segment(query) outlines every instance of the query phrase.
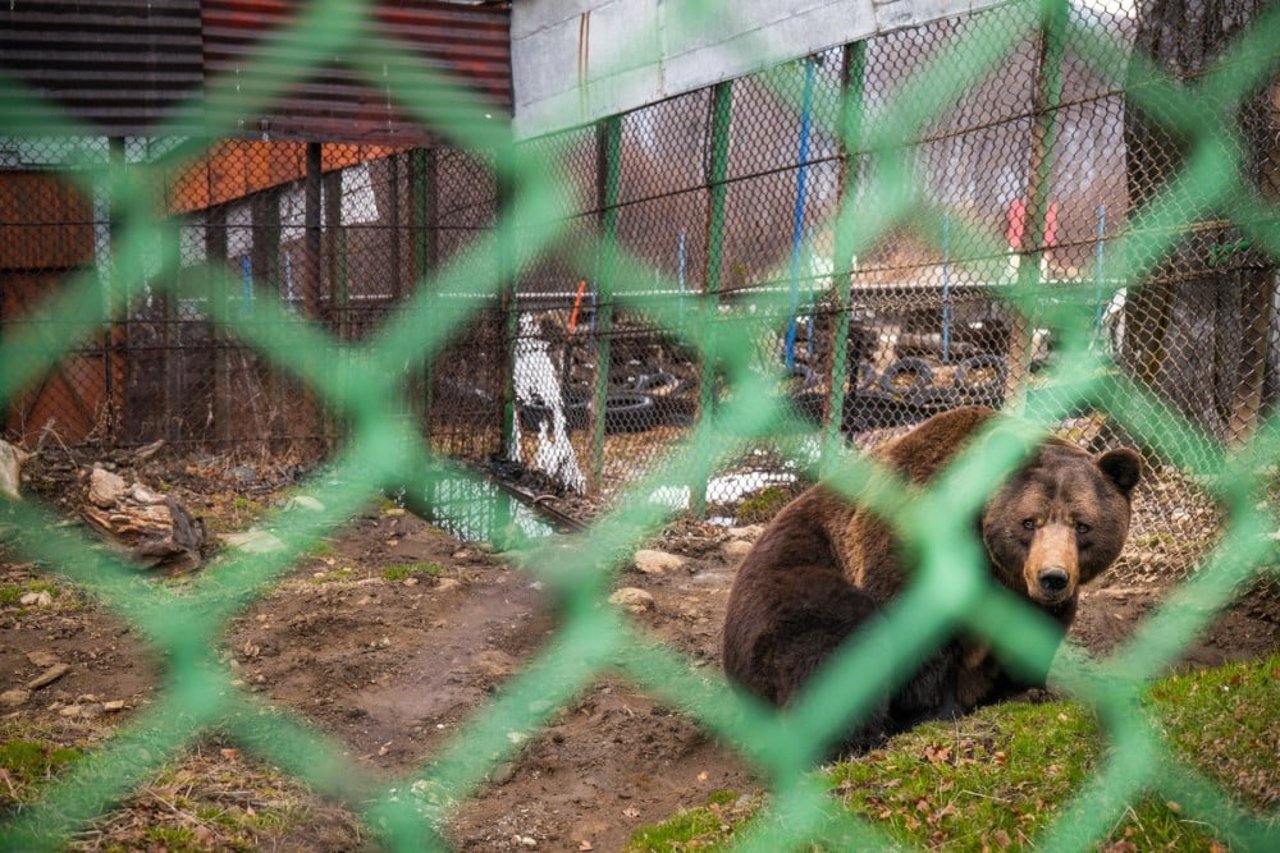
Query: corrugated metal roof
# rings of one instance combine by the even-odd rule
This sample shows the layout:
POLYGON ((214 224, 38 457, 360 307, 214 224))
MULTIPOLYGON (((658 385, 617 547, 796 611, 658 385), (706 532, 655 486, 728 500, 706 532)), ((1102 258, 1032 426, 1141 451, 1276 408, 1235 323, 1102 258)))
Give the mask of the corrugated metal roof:
MULTIPOLYGON (((117 0, 113 2, 61 2, 57 0, 13 0, 0 7, 0 66, 31 87, 56 101, 71 115, 94 124, 97 132, 134 136, 161 116, 186 94, 199 89, 202 79, 200 0, 117 0)), ((4 115, 5 132, 41 132, 37 116, 4 115)))
MULTIPOLYGON (((93 3, 13 0, 0 10, 0 67, 62 104, 75 116, 94 123, 93 134, 141 136, 184 96, 197 91, 217 74, 234 73, 248 62, 260 41, 277 27, 287 26, 303 3, 292 0, 125 0, 93 3)), ((385 0, 374 5, 376 34, 396 39, 432 68, 450 73, 492 99, 495 118, 509 119, 512 102, 508 3, 453 3, 436 0, 385 0)), ((354 141, 402 145, 430 143, 433 135, 399 110, 395 92, 387 84, 369 85, 359 73, 337 62, 322 68, 264 114, 242 119, 239 132, 244 136, 323 141, 354 141)), ((42 133, 35 116, 4 116, 4 133, 42 133)))
MULTIPOLYGON (((375 5, 376 34, 397 39, 420 57, 424 65, 452 74, 492 98, 495 112, 510 117, 511 91, 509 40, 509 7, 505 4, 472 5, 425 0, 388 0, 375 5)), ((389 85, 370 86, 361 74, 337 62, 326 65, 268 114, 243 120, 242 131, 248 135, 265 132, 270 138, 326 138, 401 145, 430 142, 430 133, 402 112, 389 85)), ((203 5, 205 75, 231 73, 248 63, 259 41, 270 31, 288 24, 300 4, 283 0, 207 0, 203 5)))

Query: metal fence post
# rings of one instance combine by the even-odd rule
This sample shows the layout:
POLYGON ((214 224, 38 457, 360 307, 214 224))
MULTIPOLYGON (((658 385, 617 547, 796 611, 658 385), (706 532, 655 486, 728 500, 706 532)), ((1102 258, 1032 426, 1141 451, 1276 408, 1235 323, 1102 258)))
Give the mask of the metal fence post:
MULTIPOLYGON (((123 390, 117 387, 116 374, 117 339, 121 336, 111 310, 116 297, 115 289, 123 286, 120 280, 117 250, 121 227, 119 206, 113 186, 107 207, 109 244, 109 256, 103 300, 103 362, 105 394, 105 431, 102 436, 104 442, 114 437, 117 425, 123 416, 123 390)), ((125 140, 121 137, 109 137, 108 142, 108 158, 113 177, 126 166, 125 140)), ((130 357, 128 317, 131 299, 125 298, 122 302, 124 306, 123 318, 124 358, 130 357)))
MULTIPOLYGON (((252 206, 253 230, 252 257, 252 269, 258 291, 257 298, 280 299, 280 235, 279 194, 277 189, 265 189, 254 195, 252 206)), ((271 406, 270 431, 272 439, 283 439, 287 433, 284 413, 286 394, 284 386, 285 378, 278 370, 271 374, 271 406)))
MULTIPOLYGON (((715 85, 712 94, 710 155, 707 170, 708 201, 707 252, 704 286, 706 305, 713 313, 718 309, 721 280, 727 200, 727 185, 732 99, 732 81, 715 85)), ((704 359, 701 368, 699 395, 699 417, 704 420, 713 416, 715 405, 715 389, 718 357, 716 344, 717 322, 713 319, 706 331, 704 359)), ((705 515, 707 481, 710 474, 710 447, 702 447, 699 451, 691 485, 691 511, 696 519, 705 515)))
MULTIPOLYGON (((234 343, 232 336, 220 327, 214 332, 218 347, 215 356, 213 401, 215 439, 223 450, 231 438, 231 360, 234 343)), ((205 251, 211 265, 226 265, 228 246, 227 223, 227 210, 225 206, 217 205, 207 209, 205 223, 205 251)), ((228 311, 229 292, 222 287, 213 291, 217 304, 210 306, 210 312, 214 317, 225 320, 228 311)))
MULTIPOLYGON (((503 332, 503 343, 500 382, 500 425, 501 433, 500 454, 503 459, 514 459, 519 452, 515 427, 516 407, 514 377, 517 339, 519 332, 519 311, 516 289, 516 251, 514 222, 498 229, 498 258, 499 293, 498 306, 503 332)), ((512 179, 516 150, 513 143, 494 153, 498 161, 497 176, 497 206, 499 219, 510 217, 509 207, 514 194, 512 179)))
POLYGON ((387 157, 388 212, 387 217, 390 224, 389 243, 389 252, 391 260, 389 272, 392 304, 397 306, 403 297, 402 254, 402 214, 400 200, 400 154, 393 154, 387 157))
POLYGON ((305 316, 315 317, 321 286, 322 230, 322 145, 317 142, 308 142, 306 148, 306 168, 304 190, 305 255, 303 275, 302 296, 305 316))
POLYGON ((597 495, 602 489, 607 396, 609 381, 613 316, 613 272, 618 224, 618 203, 620 183, 622 117, 613 115, 597 124, 597 193, 601 248, 597 288, 598 305, 595 324, 597 369, 593 401, 590 488, 597 495))
MULTIPOLYGON (((1031 147, 1026 190, 1027 206, 1019 251, 1020 255, 1015 285, 1019 294, 1035 290, 1041 282, 1040 268, 1043 256, 1054 147, 1056 143, 1058 111, 1062 92, 1062 69, 1066 22, 1066 3, 1055 3, 1039 28, 1031 147)), ((1010 399, 1029 372, 1034 343, 1034 327, 1032 319, 1022 308, 1014 307, 1010 333, 1009 365, 1005 398, 1010 399)))
POLYGON ((856 393, 857 364, 848 365, 848 345, 852 306, 853 247, 854 243, 852 199, 858 192, 858 162, 852 159, 860 156, 860 138, 864 97, 866 53, 865 41, 843 47, 841 58, 840 100, 838 120, 839 167, 837 197, 839 201, 832 266, 837 304, 831 344, 832 358, 821 463, 824 468, 834 460, 841 446, 847 381, 852 374, 849 393, 856 393))
MULTIPOLYGON (((414 281, 411 287, 415 290, 427 286, 426 275, 436 269, 438 257, 437 227, 438 201, 437 181, 438 169, 438 157, 436 149, 420 148, 411 152, 409 161, 412 250, 412 272, 414 281)), ((422 366, 421 380, 422 430, 425 442, 430 446, 433 385, 433 359, 428 355, 422 366)))

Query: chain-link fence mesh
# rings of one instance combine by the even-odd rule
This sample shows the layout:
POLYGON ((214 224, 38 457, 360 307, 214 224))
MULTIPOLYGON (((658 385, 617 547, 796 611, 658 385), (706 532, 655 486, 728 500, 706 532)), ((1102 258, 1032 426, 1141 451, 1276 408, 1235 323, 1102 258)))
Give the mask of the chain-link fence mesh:
POLYGON ((0 78, 3 115, 42 115, 62 133, 6 125, 0 192, 0 392, 7 436, 21 443, 53 430, 65 441, 125 445, 152 442, 332 458, 320 515, 281 514, 289 548, 277 556, 234 559, 182 598, 144 583, 30 505, 11 509, 28 528, 52 531, 19 543, 22 550, 94 591, 168 653, 165 697, 53 790, 6 844, 55 843, 204 729, 222 724, 254 750, 343 800, 364 802, 372 825, 403 849, 440 841, 439 822, 513 746, 506 733, 531 729, 607 665, 675 702, 759 763, 775 782, 774 815, 742 839, 745 848, 874 837, 800 774, 827 741, 874 701, 878 680, 851 675, 906 666, 957 625, 1021 660, 1053 643, 1041 622, 980 577, 968 518, 1025 447, 993 459, 966 454, 936 487, 897 504, 866 488, 868 464, 838 450, 837 436, 871 447, 940 410, 974 402, 1014 409, 1093 448, 1138 446, 1154 469, 1139 498, 1129 558, 1191 575, 1184 588, 1105 668, 1072 659, 1058 668, 1062 683, 1101 711, 1115 749, 1043 841, 1056 849, 1097 837, 1140 790, 1177 791, 1220 816, 1227 836, 1265 846, 1266 832, 1169 755, 1152 723, 1130 707, 1135 692, 1271 556, 1269 508, 1257 502, 1276 443, 1275 181, 1275 17, 1246 3, 1209 38, 1176 46, 1158 5, 1019 3, 896 31, 511 148, 475 97, 358 26, 363 4, 315 2, 237 78, 211 88, 203 136, 102 139, 64 119, 10 79, 0 78), (305 546, 383 488, 405 488, 449 506, 450 459, 498 456, 521 463, 564 489, 602 497, 610 508, 570 555, 549 547, 526 553, 524 564, 563 599, 562 626, 550 648, 409 784, 374 795, 330 742, 235 689, 210 650, 222 619, 270 586, 305 546), (890 508, 921 554, 920 576, 882 628, 895 651, 884 658, 874 636, 843 651, 825 683, 779 718, 698 677, 597 601, 620 547, 636 542, 674 511, 731 513, 742 496, 767 486, 796 487, 822 465, 849 496, 890 508), (234 120, 336 54, 370 78, 395 78, 412 114, 448 142, 432 149, 236 140, 234 120))

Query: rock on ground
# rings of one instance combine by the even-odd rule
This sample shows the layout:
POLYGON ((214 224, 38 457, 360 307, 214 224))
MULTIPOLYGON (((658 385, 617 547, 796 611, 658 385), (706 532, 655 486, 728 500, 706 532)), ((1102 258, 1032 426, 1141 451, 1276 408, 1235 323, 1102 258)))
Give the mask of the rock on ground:
POLYGON ((680 556, 661 551, 644 549, 636 552, 633 562, 637 570, 644 574, 659 575, 669 571, 677 570, 686 565, 687 560, 680 556))

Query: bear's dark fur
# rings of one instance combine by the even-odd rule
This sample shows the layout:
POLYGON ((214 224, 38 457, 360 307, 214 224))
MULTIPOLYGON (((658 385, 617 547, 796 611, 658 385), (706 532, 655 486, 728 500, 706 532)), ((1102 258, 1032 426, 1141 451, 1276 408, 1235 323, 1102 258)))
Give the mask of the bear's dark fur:
MULTIPOLYGON (((739 568, 728 601, 723 640, 724 667, 731 678, 766 701, 783 707, 845 638, 872 619, 905 583, 902 555, 889 526, 819 485, 799 496, 775 517, 739 568)), ((1066 442, 1050 437, 1024 466, 990 497, 981 516, 980 530, 992 578, 1045 612, 1066 630, 1074 616, 1079 588, 1114 562, 1128 535, 1131 492, 1141 476, 1141 457, 1123 448, 1096 457, 1066 442)), ((919 668, 845 744, 856 748, 926 719, 953 716, 1030 684, 1007 675, 982 644, 956 636, 919 668)), ((877 459, 920 485, 945 468, 970 437, 997 414, 986 408, 968 407, 934 416, 904 436, 874 451, 877 459)))

